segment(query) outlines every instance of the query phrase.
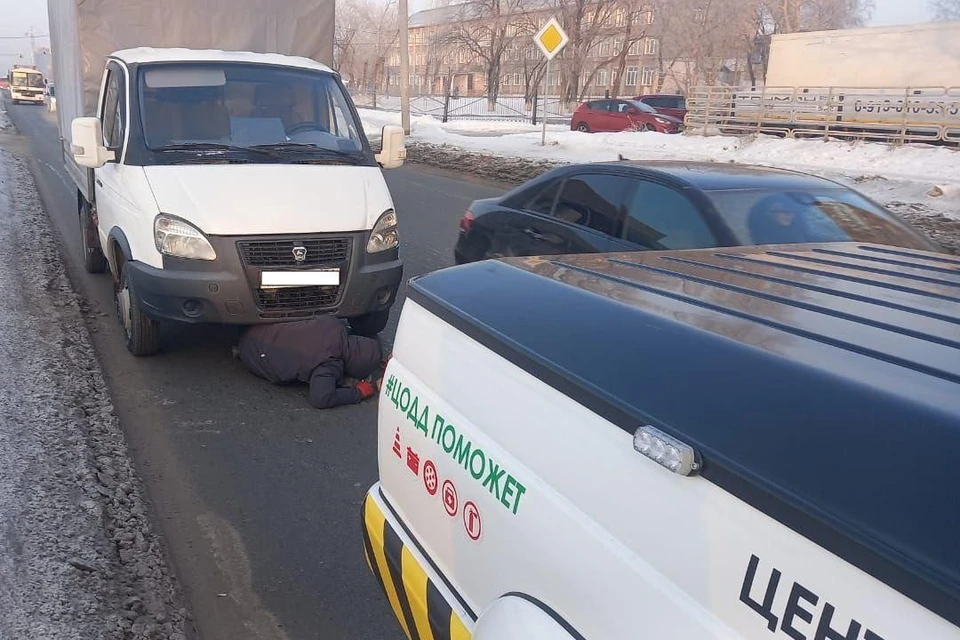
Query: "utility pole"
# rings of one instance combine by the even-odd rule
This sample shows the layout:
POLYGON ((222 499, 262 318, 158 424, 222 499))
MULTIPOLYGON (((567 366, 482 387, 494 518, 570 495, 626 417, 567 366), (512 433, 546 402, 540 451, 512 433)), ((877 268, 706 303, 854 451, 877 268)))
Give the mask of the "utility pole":
POLYGON ((36 38, 32 24, 30 30, 27 35, 29 36, 30 40, 30 55, 31 65, 34 66, 36 65, 36 47, 35 42, 36 38))
POLYGON ((398 13, 398 20, 400 55, 400 80, 401 102, 401 123, 405 134, 409 135, 410 131, 409 79, 409 58, 408 35, 408 0, 399 0, 398 13))

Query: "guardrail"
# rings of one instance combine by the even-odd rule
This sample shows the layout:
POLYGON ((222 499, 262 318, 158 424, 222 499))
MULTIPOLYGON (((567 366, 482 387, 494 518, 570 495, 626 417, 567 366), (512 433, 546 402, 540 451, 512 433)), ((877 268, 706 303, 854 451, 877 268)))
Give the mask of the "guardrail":
POLYGON ((728 87, 706 86, 693 89, 687 99, 687 134, 740 134, 761 133, 791 137, 856 138, 901 143, 960 143, 960 87, 853 88, 839 87, 767 87, 755 90, 745 90, 728 87))

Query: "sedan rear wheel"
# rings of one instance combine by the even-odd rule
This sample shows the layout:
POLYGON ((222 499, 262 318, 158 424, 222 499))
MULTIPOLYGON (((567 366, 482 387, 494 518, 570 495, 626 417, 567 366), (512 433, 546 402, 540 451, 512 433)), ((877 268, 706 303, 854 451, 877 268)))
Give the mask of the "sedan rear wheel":
POLYGON ((586 122, 580 122, 577 126, 577 131, 585 133, 589 133, 590 129, 586 122))

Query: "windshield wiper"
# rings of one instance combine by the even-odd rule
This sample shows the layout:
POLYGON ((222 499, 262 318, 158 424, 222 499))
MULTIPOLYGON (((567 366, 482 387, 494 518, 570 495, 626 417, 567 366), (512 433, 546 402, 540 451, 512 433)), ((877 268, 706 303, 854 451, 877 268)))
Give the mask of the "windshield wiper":
POLYGON ((158 152, 181 151, 204 153, 258 153, 273 158, 277 158, 279 154, 255 146, 253 147, 240 146, 218 143, 183 143, 181 144, 174 144, 153 148, 151 149, 158 152))
POLYGON ((307 143, 289 142, 281 142, 268 144, 255 145, 251 148, 261 151, 273 153, 279 155, 285 153, 291 153, 304 156, 301 161, 323 161, 347 164, 360 164, 363 160, 362 153, 334 150, 307 143))

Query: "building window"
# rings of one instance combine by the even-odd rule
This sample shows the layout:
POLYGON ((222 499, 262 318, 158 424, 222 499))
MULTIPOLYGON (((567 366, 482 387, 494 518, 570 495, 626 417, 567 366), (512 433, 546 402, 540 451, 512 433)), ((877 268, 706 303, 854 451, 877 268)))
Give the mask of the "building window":
POLYGON ((646 24, 649 25, 653 24, 654 20, 654 8, 651 6, 646 6, 643 11, 643 17, 646 24))
POLYGON ((626 22, 626 11, 622 8, 617 8, 615 15, 615 23, 617 27, 621 27, 625 26, 626 22))
POLYGON ((395 74, 391 74, 389 80, 389 84, 392 86, 398 86, 399 84, 399 76, 395 74))
POLYGON ((636 87, 638 78, 638 69, 635 67, 629 67, 626 71, 626 76, 625 85, 628 87, 636 87))
POLYGON ((654 84, 656 75, 656 70, 652 68, 644 68, 642 73, 641 84, 645 86, 651 86, 654 84))
POLYGON ((644 51, 645 55, 656 55, 658 52, 658 46, 659 44, 657 38, 646 38, 644 45, 644 51))
POLYGON ((698 24, 702 25, 706 23, 706 10, 701 7, 694 10, 694 21, 698 24))
POLYGON ((554 71, 550 71, 547 76, 546 81, 546 86, 557 86, 559 83, 559 79, 558 74, 554 71))
POLYGON ((602 69, 597 72, 595 84, 599 87, 603 87, 607 86, 607 69, 602 69))
POLYGON ((643 18, 643 11, 636 11, 631 13, 631 25, 641 25, 643 18))
POLYGON ((605 40, 600 43, 599 48, 599 56, 605 58, 610 57, 611 53, 611 44, 609 40, 605 40))
POLYGON ((614 52, 613 50, 614 55, 618 55, 623 51, 624 42, 622 38, 617 38, 614 42, 614 52))
POLYGON ((640 41, 636 40, 630 43, 628 51, 628 55, 635 56, 639 55, 640 49, 640 41))
POLYGON ((458 51, 457 60, 459 64, 466 64, 468 57, 468 52, 462 49, 458 51))
POLYGON ((521 86, 522 82, 521 75, 519 72, 515 72, 513 76, 513 82, 514 86, 521 86))

